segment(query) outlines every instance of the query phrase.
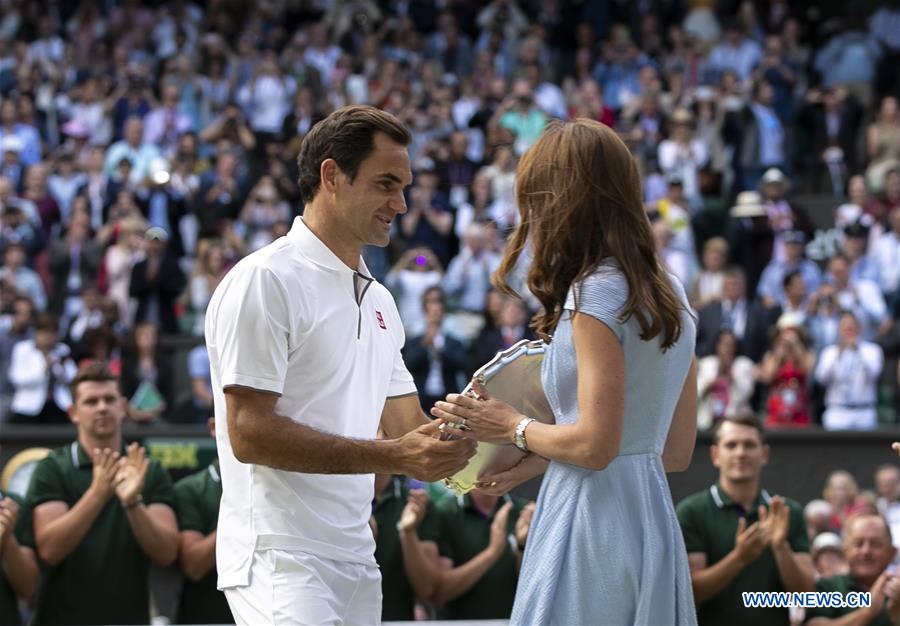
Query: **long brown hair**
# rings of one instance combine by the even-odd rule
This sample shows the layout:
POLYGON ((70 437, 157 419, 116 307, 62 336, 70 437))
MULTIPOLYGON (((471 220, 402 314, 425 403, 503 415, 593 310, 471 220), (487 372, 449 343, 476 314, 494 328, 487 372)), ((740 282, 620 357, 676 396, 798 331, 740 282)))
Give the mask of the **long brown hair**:
POLYGON ((516 188, 521 223, 512 236, 500 266, 493 276, 493 283, 505 293, 515 293, 505 282, 528 243, 534 256, 525 283, 544 307, 531 324, 543 336, 551 335, 559 322, 570 287, 592 273, 605 257, 613 257, 627 280, 629 293, 619 318, 623 323, 634 315, 641 327, 641 340, 650 340, 662 333, 662 349, 669 349, 680 338, 682 305, 675 293, 655 249, 649 222, 643 208, 640 178, 635 161, 625 145, 610 128, 596 121, 580 118, 571 122, 552 121, 536 142, 523 156, 518 166, 516 188))

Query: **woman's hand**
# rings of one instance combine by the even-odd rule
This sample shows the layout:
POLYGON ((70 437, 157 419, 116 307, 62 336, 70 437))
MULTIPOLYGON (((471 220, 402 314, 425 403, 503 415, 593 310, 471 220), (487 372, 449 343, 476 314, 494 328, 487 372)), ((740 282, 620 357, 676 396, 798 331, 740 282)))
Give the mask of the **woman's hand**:
POLYGON ((501 496, 507 493, 515 487, 545 472, 549 464, 548 460, 533 453, 529 453, 520 460, 516 465, 501 471, 489 474, 482 474, 477 477, 476 487, 482 492, 489 495, 501 496))
POLYGON ((524 416, 503 401, 492 398, 485 388, 476 382, 473 382, 473 389, 480 399, 477 399, 459 394, 448 394, 445 401, 437 401, 431 411, 432 415, 449 423, 456 424, 460 429, 454 432, 474 440, 497 444, 513 444, 516 427, 524 416))

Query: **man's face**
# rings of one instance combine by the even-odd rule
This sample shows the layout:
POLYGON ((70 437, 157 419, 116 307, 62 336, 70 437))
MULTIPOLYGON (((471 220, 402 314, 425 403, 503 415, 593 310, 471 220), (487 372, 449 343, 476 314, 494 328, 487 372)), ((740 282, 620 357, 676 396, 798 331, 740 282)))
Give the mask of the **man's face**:
POLYGON ((28 327, 33 314, 33 310, 31 304, 26 301, 19 300, 15 302, 13 312, 13 326, 20 331, 28 327))
POLYGON ((720 471, 720 480, 724 478, 731 482, 746 482, 758 480, 762 469, 768 461, 769 449, 761 440, 759 432, 753 427, 727 422, 721 426, 718 437, 718 443, 713 445, 711 449, 712 464, 720 471))
POLYGON ((741 277, 732 275, 726 275, 723 282, 723 296, 730 301, 736 301, 744 297, 744 282, 741 277))
POLYGON ((847 284, 849 277, 849 268, 846 262, 841 257, 834 257, 829 264, 829 271, 835 282, 838 287, 842 287, 847 284))
POLYGON ((900 487, 900 469, 893 467, 880 469, 875 476, 875 485, 878 495, 885 498, 889 501, 894 500, 898 494, 898 487, 900 487))
POLYGON ((115 381, 105 381, 101 382, 87 381, 78 385, 72 405, 69 410, 70 420, 78 427, 79 432, 83 432, 96 439, 107 439, 119 434, 124 414, 124 403, 115 381))
POLYGON ((37 330, 35 334, 35 344, 38 349, 42 351, 50 351, 56 343, 56 336, 54 332, 47 330, 37 330))
POLYGON ((770 182, 762 184, 762 192, 766 199, 773 200, 779 200, 782 196, 782 185, 778 182, 770 182))
POLYGON ((842 248, 842 251, 849 257, 853 259, 858 259, 864 254, 865 250, 866 240, 864 237, 852 236, 845 236, 842 248))
POLYGON ((842 553, 832 550, 825 550, 816 557, 815 564, 816 570, 821 577, 828 577, 847 574, 848 569, 847 562, 842 553))
POLYGON ((892 209, 889 215, 889 221, 892 229, 894 233, 900 234, 900 207, 892 209))
POLYGON ((789 282, 785 289, 785 293, 791 301, 796 302, 802 301, 805 297, 806 293, 806 287, 802 275, 796 274, 789 282))
POLYGON ((439 300, 437 301, 432 301, 426 300, 424 304, 425 310, 426 321, 431 324, 440 325, 444 317, 445 310, 443 302, 439 300))
POLYGON ((140 144, 143 132, 143 125, 141 121, 137 119, 132 119, 127 122, 124 131, 124 135, 127 142, 135 147, 140 144))
POLYGON ((892 560, 896 551, 891 542, 890 534, 883 521, 873 516, 867 516, 854 521, 846 532, 844 544, 844 549, 851 575, 855 580, 871 585, 889 564, 892 560))
POLYGON ((403 193, 404 188, 410 184, 412 177, 407 149, 380 132, 374 135, 374 151, 361 163, 353 182, 337 167, 335 173, 334 201, 335 205, 334 214, 346 230, 348 235, 361 245, 373 245, 384 247, 389 244, 391 223, 396 216, 406 212, 406 205, 403 193))
POLYGON ((787 259, 790 263, 795 263, 803 257, 804 243, 800 242, 791 242, 785 244, 785 251, 787 259))
POLYGON ((6 251, 4 258, 5 265, 11 269, 16 269, 24 265, 25 259, 25 254, 23 249, 18 246, 10 246, 6 251))
POLYGON ((16 122, 17 110, 15 103, 11 100, 8 99, 0 105, 0 122, 5 125, 10 125, 16 122))
POLYGON ((855 343, 859 335, 859 326, 854 317, 847 315, 843 315, 840 320, 838 330, 839 336, 844 345, 855 343))

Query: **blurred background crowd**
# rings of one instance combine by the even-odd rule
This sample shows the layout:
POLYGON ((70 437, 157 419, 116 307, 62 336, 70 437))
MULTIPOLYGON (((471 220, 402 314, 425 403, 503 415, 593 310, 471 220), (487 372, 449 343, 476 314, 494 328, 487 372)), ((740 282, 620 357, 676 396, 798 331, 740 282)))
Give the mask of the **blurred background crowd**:
POLYGON ((78 364, 108 360, 121 375, 134 420, 203 421, 212 408, 202 338, 205 306, 221 277, 237 260, 285 233, 301 210, 296 182, 296 153, 305 132, 332 109, 348 103, 371 103, 398 115, 414 133, 410 152, 415 178, 389 248, 366 250, 368 266, 395 294, 408 335, 407 361, 426 400, 455 390, 498 349, 526 337, 534 300, 512 301, 493 292, 488 280, 518 219, 514 190, 516 161, 550 118, 592 117, 614 127, 633 150, 644 177, 645 201, 661 257, 689 291, 699 319, 701 429, 750 406, 771 425, 869 429, 897 421, 900 285, 900 64, 900 6, 732 2, 573 2, 367 1, 174 2, 8 2, 0 20, 0 236, 2 294, 0 332, 0 421, 25 423, 66 422, 66 383, 78 364))
MULTIPOLYGON (((68 423, 69 382, 79 366, 104 360, 119 376, 133 422, 204 423, 212 410, 208 360, 203 342, 204 311, 215 287, 234 263, 285 233, 302 210, 296 181, 298 145, 310 127, 340 105, 365 102, 394 113, 411 129, 413 181, 389 248, 365 250, 367 266, 394 294, 408 335, 404 355, 425 405, 461 387, 495 352, 533 334, 527 326, 536 302, 505 297, 489 286, 509 232, 516 226, 515 175, 517 160, 551 118, 589 117, 613 127, 632 150, 643 175, 645 204, 661 258, 686 287, 698 319, 699 427, 706 430, 728 417, 757 414, 767 427, 870 429, 897 424, 900 413, 900 109, 900 2, 684 0, 490 0, 365 0, 51 1, 1 0, 0 22, 0 425, 68 423)), ((849 505, 834 495, 831 512, 849 505)))

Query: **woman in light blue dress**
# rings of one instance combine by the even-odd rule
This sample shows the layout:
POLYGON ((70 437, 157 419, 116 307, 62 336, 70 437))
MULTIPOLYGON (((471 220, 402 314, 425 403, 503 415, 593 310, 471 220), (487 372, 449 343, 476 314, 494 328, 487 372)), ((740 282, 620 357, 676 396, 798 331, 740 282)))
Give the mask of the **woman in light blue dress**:
POLYGON ((526 284, 544 307, 533 323, 542 336, 552 337, 542 366, 542 383, 557 423, 534 422, 480 389, 480 401, 453 393, 431 411, 435 416, 463 427, 463 435, 482 441, 517 445, 529 453, 519 465, 496 475, 480 477, 480 487, 487 492, 502 492, 546 470, 528 537, 511 623, 516 624, 696 624, 696 617, 687 557, 665 473, 687 469, 693 449, 696 429, 696 366, 693 359, 695 328, 682 287, 663 268, 655 252, 650 227, 642 206, 639 174, 627 148, 610 128, 587 119, 567 123, 553 122, 520 161, 516 191, 522 223, 513 236, 496 277, 500 288, 528 240, 534 254, 526 284))

